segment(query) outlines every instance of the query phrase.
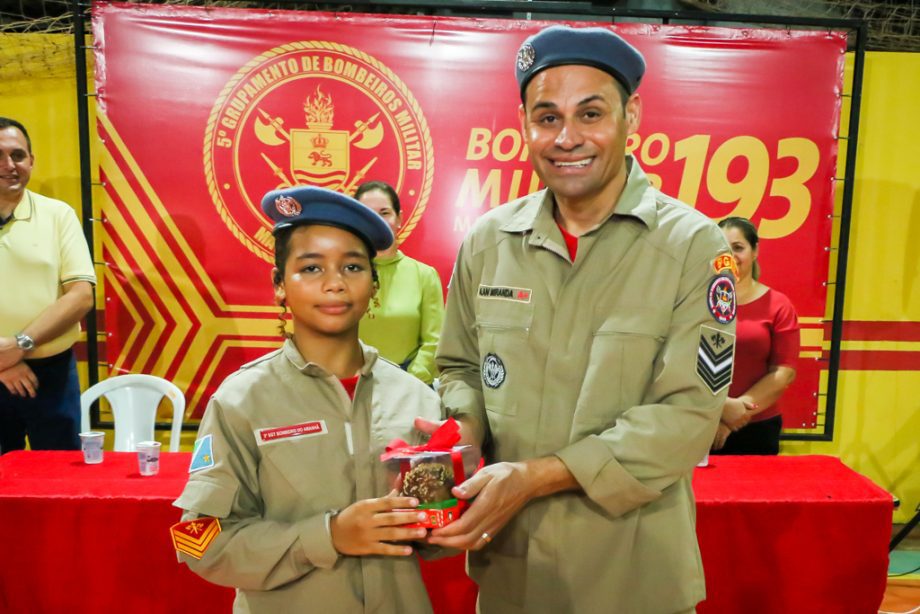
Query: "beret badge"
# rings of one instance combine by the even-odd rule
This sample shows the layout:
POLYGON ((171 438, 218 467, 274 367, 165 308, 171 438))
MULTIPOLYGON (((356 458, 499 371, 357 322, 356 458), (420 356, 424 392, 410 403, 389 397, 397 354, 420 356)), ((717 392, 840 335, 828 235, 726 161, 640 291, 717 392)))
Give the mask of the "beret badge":
POLYGON ((533 64, 536 57, 536 53, 534 48, 530 43, 526 43, 518 50, 517 61, 517 66, 520 71, 527 71, 533 64))
POLYGON ((274 203, 276 208, 279 213, 287 217, 294 217, 300 214, 302 210, 302 208, 299 202, 290 196, 279 196, 274 203))

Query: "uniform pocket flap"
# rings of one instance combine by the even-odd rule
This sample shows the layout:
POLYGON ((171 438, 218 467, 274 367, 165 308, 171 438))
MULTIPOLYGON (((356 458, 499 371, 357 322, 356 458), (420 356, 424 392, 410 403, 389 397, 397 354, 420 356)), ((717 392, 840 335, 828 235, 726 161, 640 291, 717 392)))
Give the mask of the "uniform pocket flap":
POLYGON ((229 516, 238 491, 239 485, 231 486, 201 479, 190 479, 179 498, 172 504, 177 507, 194 512, 200 515, 221 518, 225 518, 229 516))
POLYGON ((662 339, 666 336, 670 318, 656 317, 647 311, 643 313, 637 313, 632 315, 620 314, 605 319, 598 328, 594 335, 638 335, 662 339))
MULTIPOLYGON (((529 330, 533 319, 534 306, 530 299, 530 291, 527 289, 527 302, 501 299, 485 299, 480 296, 476 306, 476 327, 487 329, 529 330)), ((511 289, 519 291, 521 289, 511 289)))

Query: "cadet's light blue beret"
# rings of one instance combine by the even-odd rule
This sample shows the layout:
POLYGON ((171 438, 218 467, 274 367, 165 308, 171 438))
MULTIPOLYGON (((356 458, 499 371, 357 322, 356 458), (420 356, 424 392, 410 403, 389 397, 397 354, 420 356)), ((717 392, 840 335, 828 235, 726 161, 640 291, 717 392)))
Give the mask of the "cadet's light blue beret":
POLYGON ((273 233, 287 227, 314 224, 338 227, 356 235, 377 251, 381 251, 390 247, 395 239, 388 224, 377 213, 349 196, 324 188, 309 186, 299 186, 267 192, 261 202, 263 212, 274 222, 273 233))
POLYGON ((590 66, 611 74, 625 89, 630 96, 637 89, 645 71, 645 61, 640 52, 612 31, 602 27, 578 28, 563 26, 551 26, 529 37, 519 49, 516 60, 516 74, 522 100, 527 85, 534 76, 547 68, 565 65, 583 65, 590 66))

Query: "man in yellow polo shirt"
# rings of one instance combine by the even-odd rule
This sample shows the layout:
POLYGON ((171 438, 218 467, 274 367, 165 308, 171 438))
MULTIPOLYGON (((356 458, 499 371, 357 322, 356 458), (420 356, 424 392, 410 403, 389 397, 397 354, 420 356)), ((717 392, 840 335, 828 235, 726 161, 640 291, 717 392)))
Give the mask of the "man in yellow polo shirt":
POLYGON ((79 386, 72 348, 80 333, 79 321, 93 307, 93 286, 96 280, 92 260, 76 214, 67 203, 45 197, 26 189, 34 162, 29 136, 24 126, 15 120, 0 117, 0 285, 3 295, 0 307, 0 454, 24 448, 27 435, 31 449, 78 449, 80 420, 79 386))

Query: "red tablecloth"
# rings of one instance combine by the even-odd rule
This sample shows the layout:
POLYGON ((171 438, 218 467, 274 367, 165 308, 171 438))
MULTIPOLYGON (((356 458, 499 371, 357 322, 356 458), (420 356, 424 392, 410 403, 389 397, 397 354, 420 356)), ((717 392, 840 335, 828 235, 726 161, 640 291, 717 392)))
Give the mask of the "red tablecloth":
POLYGON ((693 482, 697 503, 697 530, 706 578, 707 598, 698 608, 699 614, 732 613, 877 613, 885 591, 893 509, 892 496, 833 457, 819 456, 790 457, 710 457, 710 467, 696 469, 693 482))
MULTIPOLYGON (((229 612, 233 591, 206 583, 176 561, 166 528, 178 520, 179 511, 170 505, 186 482, 189 453, 162 454, 160 475, 149 478, 138 475, 135 454, 106 452, 103 465, 84 466, 80 452, 13 452, 0 458, 0 612, 52 612, 69 611, 118 612, 229 612)), ((711 467, 695 471, 694 486, 698 500, 698 527, 709 598, 697 608, 700 613, 876 612, 885 588, 892 497, 832 457, 766 457, 714 457, 711 467)), ((423 571, 438 614, 472 613, 476 587, 462 576, 461 556, 425 564, 423 571)))

